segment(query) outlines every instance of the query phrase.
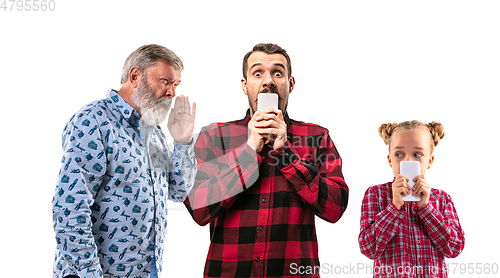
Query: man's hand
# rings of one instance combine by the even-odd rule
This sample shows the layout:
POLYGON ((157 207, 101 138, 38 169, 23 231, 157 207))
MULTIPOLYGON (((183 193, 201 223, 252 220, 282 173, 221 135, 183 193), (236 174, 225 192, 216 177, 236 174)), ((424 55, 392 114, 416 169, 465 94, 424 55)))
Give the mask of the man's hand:
POLYGON ((191 109, 190 105, 189 100, 187 96, 183 96, 181 95, 176 98, 174 106, 171 110, 168 120, 167 125, 171 135, 176 142, 180 144, 188 144, 191 142, 194 130, 196 110, 196 103, 193 102, 191 109))
POLYGON ((252 117, 248 124, 248 128, 247 143, 250 147, 258 153, 263 149, 264 143, 262 136, 259 134, 257 129, 255 126, 256 122, 257 124, 256 118, 264 113, 260 111, 256 111, 252 117))
POLYGON ((273 149, 277 149, 283 147, 283 146, 287 140, 287 127, 280 109, 270 108, 265 113, 260 111, 255 112, 248 125, 248 137, 247 142, 251 148, 255 150, 258 154, 263 149, 264 145, 273 142, 273 149))
POLYGON ((403 175, 401 174, 397 176, 396 177, 392 185, 392 190, 393 200, 392 202, 399 211, 404 204, 402 197, 407 195, 411 193, 411 189, 407 182, 410 180, 403 175))

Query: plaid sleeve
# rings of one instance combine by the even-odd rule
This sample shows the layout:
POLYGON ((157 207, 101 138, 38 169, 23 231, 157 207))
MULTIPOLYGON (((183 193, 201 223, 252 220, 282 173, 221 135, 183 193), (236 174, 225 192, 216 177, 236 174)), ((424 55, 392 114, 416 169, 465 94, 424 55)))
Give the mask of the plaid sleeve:
POLYGON ((385 208, 381 208, 381 204, 385 204, 381 200, 380 194, 382 190, 379 186, 375 186, 369 188, 366 192, 363 200, 361 209, 360 232, 358 239, 360 250, 364 255, 371 259, 377 259, 383 254, 388 244, 396 235, 400 231, 404 215, 404 213, 399 211, 392 203, 388 204, 385 208))
POLYGON ((312 210, 316 215, 325 220, 334 223, 340 219, 346 209, 348 202, 348 193, 349 191, 342 174, 342 161, 326 129, 321 136, 318 150, 314 150, 313 153, 307 152, 306 157, 298 151, 294 145, 287 141, 283 148, 276 150, 272 154, 281 172, 289 184, 312 210))
MULTIPOLYGON (((211 222, 228 209, 235 201, 238 195, 253 184, 257 180, 259 173, 258 168, 262 158, 250 147, 245 143, 238 147, 234 148, 225 148, 224 143, 233 134, 226 134, 220 137, 220 143, 216 138, 217 127, 208 127, 202 129, 195 146, 195 150, 197 161, 197 172, 195 182, 193 188, 184 203, 195 221, 200 225, 205 225, 211 222)), ((245 136, 247 131, 245 126, 238 132, 244 132, 245 136)))
POLYGON ((418 215, 421 219, 431 241, 438 251, 440 251, 445 256, 449 258, 456 258, 463 250, 465 243, 464 233, 459 222, 459 219, 450 196, 443 191, 440 191, 440 204, 442 204, 439 209, 436 208, 429 202, 427 206, 418 211, 418 215))

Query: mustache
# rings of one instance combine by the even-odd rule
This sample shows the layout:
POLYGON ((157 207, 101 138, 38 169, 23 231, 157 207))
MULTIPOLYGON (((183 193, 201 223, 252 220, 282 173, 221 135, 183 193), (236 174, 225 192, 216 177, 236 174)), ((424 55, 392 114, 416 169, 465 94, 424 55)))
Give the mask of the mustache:
POLYGON ((274 93, 278 94, 278 91, 276 87, 267 87, 263 89, 258 93, 274 93))
POLYGON ((171 104, 172 101, 173 100, 165 96, 155 101, 155 107, 159 105, 164 105, 166 106, 171 104))

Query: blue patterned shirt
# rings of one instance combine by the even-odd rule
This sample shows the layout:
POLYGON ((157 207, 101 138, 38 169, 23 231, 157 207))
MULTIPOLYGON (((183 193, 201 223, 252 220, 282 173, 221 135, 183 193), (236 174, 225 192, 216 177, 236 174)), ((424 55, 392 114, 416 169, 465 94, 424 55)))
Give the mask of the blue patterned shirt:
POLYGON ((152 260, 156 259, 158 272, 161 272, 161 266, 167 220, 167 199, 181 203, 190 191, 196 175, 196 160, 192 145, 182 145, 174 142, 173 147, 168 148, 164 134, 159 126, 144 126, 135 110, 114 91, 110 90, 106 99, 93 102, 85 106, 71 118, 64 129, 62 136, 63 156, 55 194, 52 202, 54 229, 56 234, 57 246, 54 267, 54 276, 59 278, 69 275, 76 275, 80 277, 149 277, 152 260))

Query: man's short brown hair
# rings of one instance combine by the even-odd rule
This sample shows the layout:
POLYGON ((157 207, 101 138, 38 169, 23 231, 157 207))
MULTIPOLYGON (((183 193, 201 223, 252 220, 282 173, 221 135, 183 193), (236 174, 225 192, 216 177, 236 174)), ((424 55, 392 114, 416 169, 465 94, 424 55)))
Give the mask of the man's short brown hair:
POLYGON ((283 55, 286 59, 287 63, 288 79, 291 75, 292 70, 291 67, 291 63, 290 58, 285 50, 279 46, 275 44, 267 43, 262 43, 255 45, 252 50, 245 55, 243 61, 243 75, 246 81, 247 77, 248 63, 248 59, 250 55, 256 52, 263 52, 267 54, 279 54, 283 55))

